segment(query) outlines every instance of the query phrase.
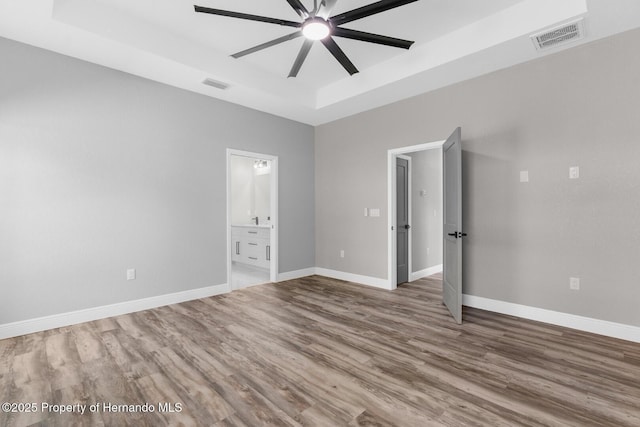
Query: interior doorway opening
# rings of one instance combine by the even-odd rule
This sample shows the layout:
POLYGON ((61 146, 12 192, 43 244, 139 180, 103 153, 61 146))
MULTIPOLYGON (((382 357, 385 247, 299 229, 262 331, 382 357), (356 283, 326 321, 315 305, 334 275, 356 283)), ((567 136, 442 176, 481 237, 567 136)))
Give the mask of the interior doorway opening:
POLYGON ((412 271, 412 257, 414 252, 412 249, 412 234, 411 230, 412 218, 412 206, 411 202, 412 184, 411 174, 413 173, 412 162, 412 156, 398 155, 396 157, 396 264, 396 270, 397 284, 405 283, 410 281, 410 275, 412 271))
POLYGON ((442 162, 442 147, 445 140, 388 150, 388 212, 389 224, 388 253, 389 289, 396 289, 399 283, 409 282, 441 272, 443 267, 442 256, 442 223, 443 201, 442 162), (403 200, 404 196, 400 194, 406 186, 406 204, 403 200), (406 218, 402 218, 402 209, 407 209, 406 218), (399 179, 406 179, 406 184, 399 183, 399 179), (406 252, 406 260, 401 259, 406 252), (406 166, 407 171, 401 171, 406 166))
POLYGON ((278 218, 277 212, 278 202, 277 187, 278 157, 273 155, 228 149, 227 155, 227 277, 229 288, 233 290, 264 283, 277 281, 278 262, 277 222, 278 218))

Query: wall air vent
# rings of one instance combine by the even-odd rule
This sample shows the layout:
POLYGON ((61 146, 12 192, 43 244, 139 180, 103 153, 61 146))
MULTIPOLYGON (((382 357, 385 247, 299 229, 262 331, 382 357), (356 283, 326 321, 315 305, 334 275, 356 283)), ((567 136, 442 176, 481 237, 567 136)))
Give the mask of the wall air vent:
POLYGON ((544 31, 530 36, 537 50, 545 50, 576 41, 584 38, 584 33, 583 18, 579 19, 579 20, 563 24, 561 26, 545 30, 544 31))
POLYGON ((211 79, 207 78, 201 82, 204 84, 218 89, 224 90, 228 88, 229 84, 211 79))

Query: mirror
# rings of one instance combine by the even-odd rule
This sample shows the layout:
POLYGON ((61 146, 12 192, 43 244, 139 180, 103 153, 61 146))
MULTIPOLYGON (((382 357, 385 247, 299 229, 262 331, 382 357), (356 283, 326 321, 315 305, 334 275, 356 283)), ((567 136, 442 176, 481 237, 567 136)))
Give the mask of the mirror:
POLYGON ((231 199, 232 203, 231 210, 231 219, 233 225, 238 225, 255 224, 255 219, 257 216, 259 225, 264 225, 268 224, 270 213, 270 184, 271 166, 270 161, 235 155, 231 157, 231 174, 232 178, 231 183, 231 199))

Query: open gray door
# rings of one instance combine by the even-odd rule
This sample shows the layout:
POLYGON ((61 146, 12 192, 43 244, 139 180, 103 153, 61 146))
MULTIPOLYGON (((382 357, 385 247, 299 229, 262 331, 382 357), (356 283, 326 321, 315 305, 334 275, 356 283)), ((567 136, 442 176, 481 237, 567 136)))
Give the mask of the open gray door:
POLYGON ((446 141, 443 146, 444 205, 443 226, 444 257, 443 262, 443 301, 458 324, 462 323, 462 237, 467 234, 462 233, 461 178, 461 128, 457 128, 446 141))

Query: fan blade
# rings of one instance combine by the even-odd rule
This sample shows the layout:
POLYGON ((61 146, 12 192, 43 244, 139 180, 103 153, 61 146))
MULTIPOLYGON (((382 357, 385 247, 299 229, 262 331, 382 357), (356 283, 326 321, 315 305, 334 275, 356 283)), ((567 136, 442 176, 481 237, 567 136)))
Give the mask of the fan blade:
POLYGON ((287 0, 287 1, 296 12, 301 17, 304 19, 308 18, 310 16, 309 12, 300 0, 287 0))
POLYGON ((275 24, 299 28, 301 25, 301 23, 280 19, 261 16, 242 13, 210 8, 194 5, 195 12, 205 13, 248 20, 256 21, 275 24))
POLYGON ((350 75, 352 75, 359 72, 352 62, 349 60, 345 54, 333 39, 332 37, 328 37, 321 40, 323 44, 345 69, 350 75))
POLYGON ((400 48, 409 49, 414 42, 414 41, 405 40, 386 36, 338 27, 333 29, 332 36, 347 38, 367 42, 390 46, 400 48))
POLYGON ((296 38, 302 36, 302 31, 297 31, 295 32, 281 37, 261 44, 234 54, 230 55, 236 59, 241 57, 264 49, 296 38))
POLYGON ((313 44, 313 40, 305 39, 305 40, 297 56, 288 76, 289 77, 296 77, 311 48, 313 44))
POLYGON ((331 14, 331 13, 337 2, 337 0, 322 0, 321 6, 322 4, 322 6, 317 16, 319 16, 326 20, 327 19, 328 19, 331 14))
POLYGON ((334 16, 330 18, 331 23, 335 26, 356 20, 392 9, 401 6, 414 2, 419 0, 383 0, 334 16))

